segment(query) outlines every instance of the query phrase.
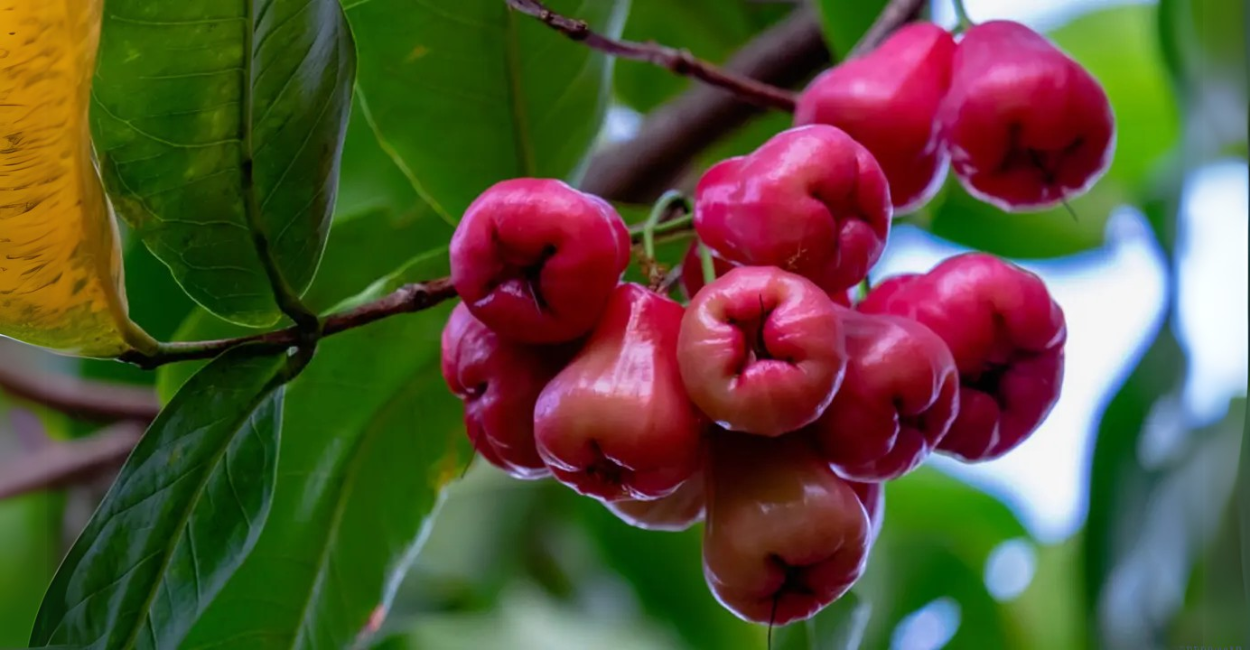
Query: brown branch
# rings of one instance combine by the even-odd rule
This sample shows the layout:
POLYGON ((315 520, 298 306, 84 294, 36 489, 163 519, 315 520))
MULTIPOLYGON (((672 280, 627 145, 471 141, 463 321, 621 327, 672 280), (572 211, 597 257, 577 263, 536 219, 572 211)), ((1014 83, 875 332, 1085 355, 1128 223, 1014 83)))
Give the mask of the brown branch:
MULTIPOLYGON (((607 148, 593 157, 581 186, 583 190, 613 200, 644 204, 655 200, 700 152, 762 112, 759 107, 743 102, 739 95, 705 85, 696 85, 649 114, 634 139, 607 148)), ((813 10, 805 7, 798 9, 746 45, 728 61, 724 68, 727 72, 778 86, 793 86, 826 66, 832 61, 813 10)))
MULTIPOLYGON (((700 85, 691 88, 672 101, 650 113, 634 139, 606 148, 594 156, 581 185, 582 190, 613 200, 643 204, 653 201, 675 181, 698 155, 727 134, 741 127, 761 112, 760 108, 743 102, 739 96, 717 88, 700 85)), ((832 63, 815 11, 805 6, 794 10, 789 16, 762 33, 733 56, 724 67, 725 72, 781 87, 790 87, 802 83, 832 63)), ((874 48, 896 29, 919 15, 926 0, 892 0, 850 54, 856 56, 874 48)))
POLYGON ((0 500, 33 492, 58 488, 96 476, 101 472, 114 469, 122 464, 142 435, 144 428, 140 423, 125 422, 113 425, 90 437, 71 441, 51 443, 0 465, 0 500))
MULTIPOLYGON (((324 322, 321 335, 328 336, 367 325, 391 316, 425 310, 457 296, 450 279, 445 277, 424 282, 408 284, 377 300, 328 317, 324 322)), ((148 369, 175 362, 211 359, 233 348, 248 344, 277 351, 301 344, 306 340, 308 334, 297 325, 285 329, 234 338, 205 341, 162 343, 155 354, 149 355, 134 352, 121 356, 120 360, 148 369)))
POLYGON ((0 390, 20 399, 26 400, 84 420, 107 422, 122 420, 145 422, 152 421, 160 407, 157 396, 149 389, 104 382, 94 382, 56 374, 33 372, 5 364, 0 366, 0 390))
POLYGON ((538 0, 506 0, 508 6, 517 11, 536 18, 560 33, 591 48, 615 57, 646 62, 665 68, 678 75, 696 78, 712 86, 729 91, 743 100, 764 107, 793 112, 796 100, 793 93, 769 84, 725 70, 693 56, 690 52, 654 43, 642 43, 612 39, 593 31, 585 21, 563 16, 549 9, 538 0))

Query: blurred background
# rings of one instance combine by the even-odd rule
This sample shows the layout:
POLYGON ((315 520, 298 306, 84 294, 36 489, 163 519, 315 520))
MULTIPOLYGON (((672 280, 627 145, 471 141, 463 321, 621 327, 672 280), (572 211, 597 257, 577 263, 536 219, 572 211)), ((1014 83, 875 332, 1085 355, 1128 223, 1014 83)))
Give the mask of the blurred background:
MULTIPOLYGON (((924 212, 903 217, 873 278, 928 269, 945 256, 975 247, 1010 257, 1045 278, 1066 313, 1069 326, 1066 381, 1059 405, 1031 439, 1000 460, 971 467, 940 459, 887 487, 884 530, 855 594, 831 609, 827 621, 860 630, 863 647, 895 650, 1222 647, 1250 645, 1247 494, 1250 462, 1244 437, 1247 376, 1248 216, 1245 9, 1242 0, 1115 2, 1104 0, 965 0, 974 21, 1008 17, 1044 31, 1105 83, 1117 115, 1117 155, 1107 179, 1074 203, 1075 223, 1064 211, 1006 216, 971 200, 952 183, 924 212)), ((740 622, 716 604, 702 581, 699 528, 677 534, 633 530, 596 504, 550 482, 514 482, 480 462, 447 495, 407 576, 393 588, 394 601, 374 645, 390 649, 512 649, 730 650, 763 648, 765 629, 740 622)), ((108 484, 107 472, 88 482, 0 501, 0 648, 24 647, 35 610, 62 554, 108 484)), ((633 0, 625 36, 686 46, 698 55, 718 62, 789 9, 788 3, 759 0, 633 0)), ((614 98, 599 145, 606 147, 633 137, 647 112, 687 84, 646 65, 617 63, 614 98)), ((50 438, 80 436, 92 426, 0 394, 0 470, 50 438)), ((127 370, 55 358, 6 341, 0 349, 0 364, 142 383, 149 380, 127 370)), ((789 124, 785 115, 758 118, 710 150, 704 163, 746 151, 789 124)), ((175 290, 157 303, 136 303, 136 318, 156 336, 170 334, 190 308, 175 290)), ((136 245, 127 252, 129 282, 168 282, 167 272, 136 245)), ((933 20, 953 26, 953 7, 936 0, 933 20)), ((823 2, 824 19, 837 20, 836 4, 823 2)))

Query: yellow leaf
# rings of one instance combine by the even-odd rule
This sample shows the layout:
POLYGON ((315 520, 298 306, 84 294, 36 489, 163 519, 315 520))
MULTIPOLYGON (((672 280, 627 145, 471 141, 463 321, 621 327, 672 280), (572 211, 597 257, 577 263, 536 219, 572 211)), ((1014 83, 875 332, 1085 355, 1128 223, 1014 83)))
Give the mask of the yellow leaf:
POLYGON ((87 119, 91 81, 99 38, 102 0, 0 0, 0 334, 67 354, 109 358, 131 349, 151 352, 156 343, 128 318, 117 226, 95 164, 87 119))

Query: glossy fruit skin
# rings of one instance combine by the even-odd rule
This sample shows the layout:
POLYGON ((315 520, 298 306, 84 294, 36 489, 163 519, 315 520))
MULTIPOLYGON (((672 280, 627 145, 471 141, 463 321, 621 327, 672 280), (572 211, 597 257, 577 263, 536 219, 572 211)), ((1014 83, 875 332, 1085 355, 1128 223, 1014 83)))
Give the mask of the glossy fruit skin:
POLYGON ((624 222, 608 202, 551 179, 520 178, 502 181, 487 189, 468 207, 451 240, 449 253, 453 286, 475 316, 507 338, 525 343, 552 343, 569 341, 585 335, 596 323, 630 259, 630 236, 624 222))
POLYGON ((707 170, 696 186, 694 227, 701 241, 726 260, 740 265, 773 265, 808 278, 830 293, 846 290, 860 282, 880 256, 888 236, 892 214, 889 191, 884 173, 870 152, 837 127, 820 124, 795 127, 779 133, 749 155, 725 159, 707 170))
POLYGON ((691 301, 682 320, 677 352, 682 380, 692 401, 714 422, 725 429, 776 437, 812 423, 831 401, 843 378, 847 361, 837 307, 813 282, 773 267, 741 267, 732 270, 703 289, 691 301))
POLYGON ((997 458, 1019 445, 1044 421, 1061 394, 1067 331, 1063 311, 1050 295, 1043 281, 1036 275, 1013 264, 984 253, 967 253, 948 258, 925 274, 894 284, 884 295, 871 292, 856 308, 865 313, 891 314, 912 318, 928 327, 947 343, 961 375, 958 414, 947 435, 937 444, 940 451, 972 463, 997 458))
POLYGON ((885 491, 883 482, 862 482, 846 481, 856 494, 865 509, 870 525, 870 544, 878 537, 884 521, 885 513, 885 491))
POLYGON ((506 341, 474 317, 463 303, 458 303, 449 316, 441 335, 441 373, 448 387, 464 403, 466 432, 476 451, 489 462, 517 478, 529 480, 543 478, 551 474, 535 448, 533 421, 534 404, 543 388, 564 366, 577 350, 574 345, 550 346, 532 346, 506 341))
POLYGON ((949 157, 941 141, 935 116, 949 86, 956 42, 947 31, 932 23, 915 22, 901 28, 870 53, 835 66, 818 75, 798 98, 794 124, 827 124, 840 128, 867 148, 879 163, 887 178, 895 215, 913 211, 933 197, 946 175, 949 157))
POLYGON ((606 503, 606 507, 624 522, 637 528, 654 531, 677 532, 684 531, 704 519, 706 510, 705 488, 703 476, 701 472, 693 476, 674 492, 666 497, 654 500, 635 500, 629 499, 606 503))
POLYGON ((675 361, 678 335, 684 309, 677 303, 633 283, 619 285, 612 295, 601 320, 580 352, 542 391, 535 408, 535 436, 538 450, 556 479, 584 495, 605 501, 658 499, 673 493, 701 467, 702 440, 706 422, 685 395, 675 361))
POLYGON ((703 550, 705 579, 717 600, 739 618, 756 623, 782 625, 809 617, 844 594, 858 580, 865 566, 871 543, 871 523, 853 486, 836 476, 804 436, 769 438, 718 431, 711 439, 711 461, 707 495, 708 507, 703 550))
POLYGON ((1041 210, 1083 193, 1104 174, 1112 159, 1115 143, 1114 115, 1103 87, 1087 71, 1040 34, 1016 22, 995 19, 969 28, 956 48, 950 89, 938 114, 944 140, 952 154, 952 168, 966 189, 976 197, 1007 211, 1041 210))
POLYGON ((943 340, 925 326, 913 320, 897 316, 865 314, 847 310, 842 320, 849 360, 845 377, 837 394, 822 416, 808 428, 821 451, 839 475, 851 481, 883 481, 899 478, 920 465, 947 434, 958 412, 959 380, 955 360, 943 340))

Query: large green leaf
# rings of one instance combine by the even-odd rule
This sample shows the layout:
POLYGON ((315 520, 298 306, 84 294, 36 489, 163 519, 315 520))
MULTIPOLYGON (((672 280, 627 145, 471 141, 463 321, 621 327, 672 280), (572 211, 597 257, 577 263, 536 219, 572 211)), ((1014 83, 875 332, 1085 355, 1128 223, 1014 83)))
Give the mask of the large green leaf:
POLYGON ((31 645, 69 645, 80 648, 176 648, 192 625, 255 545, 271 504, 281 426, 282 385, 297 368, 297 362, 283 355, 262 356, 247 348, 238 348, 217 359, 188 382, 147 431, 62 565, 47 592, 35 624, 31 645))
MULTIPOLYGON (((606 111, 610 72, 610 59, 554 32, 534 19, 510 11, 502 0, 461 0, 457 2, 412 2, 408 0, 344 0, 358 48, 358 90, 383 143, 409 175, 418 191, 440 215, 453 224, 472 200, 494 182, 527 175, 575 180, 606 111)), ((628 5, 627 0, 556 0, 548 3, 554 10, 586 20, 596 31, 614 36, 620 33, 628 5)))
MULTIPOLYGON (((760 28, 750 11, 747 0, 684 0, 678 3, 667 0, 632 0, 628 19, 622 37, 632 41, 654 42, 684 49, 703 60, 721 64, 760 28)), ((689 86, 690 80, 648 62, 621 60, 616 63, 614 86, 619 99, 639 112, 648 112, 689 86)))
POLYGON ((338 194, 334 210, 335 221, 383 209, 397 214, 428 209, 423 200, 419 197, 404 171, 383 147, 362 109, 360 98, 356 95, 347 128, 342 154, 338 194))
POLYGON ((301 294, 316 273, 335 199, 340 150, 349 110, 355 60, 351 36, 337 0, 206 0, 202 2, 165 2, 149 0, 110 0, 105 15, 92 103, 92 129, 108 190, 120 213, 195 301, 222 317, 249 326, 269 326, 281 317, 273 287, 301 294))
MULTIPOLYGON (((290 435, 283 437, 274 505, 256 548, 192 631, 183 648, 346 648, 364 631, 376 609, 384 610, 413 558, 447 482, 457 476, 467 456, 459 402, 444 386, 439 369, 439 337, 449 306, 390 319, 325 340, 309 368, 288 387, 285 423, 290 435)), ((445 272, 445 259, 437 256, 429 263, 410 266, 405 275, 379 284, 359 300, 373 299, 409 278, 445 272)))
POLYGON ((938 197, 908 218, 925 227, 935 235, 964 246, 1015 259, 1054 258, 1090 250, 1102 244, 1107 220, 1114 209, 1124 204, 1128 197, 1119 184, 1109 180, 1101 182, 1079 197, 1069 201, 1069 208, 1061 207, 1031 213, 1006 213, 971 196, 954 177, 950 176, 938 197))
POLYGON ((774 648, 778 650, 858 650, 861 646, 863 635, 871 613, 871 605, 853 592, 849 592, 812 617, 777 630, 774 648))

